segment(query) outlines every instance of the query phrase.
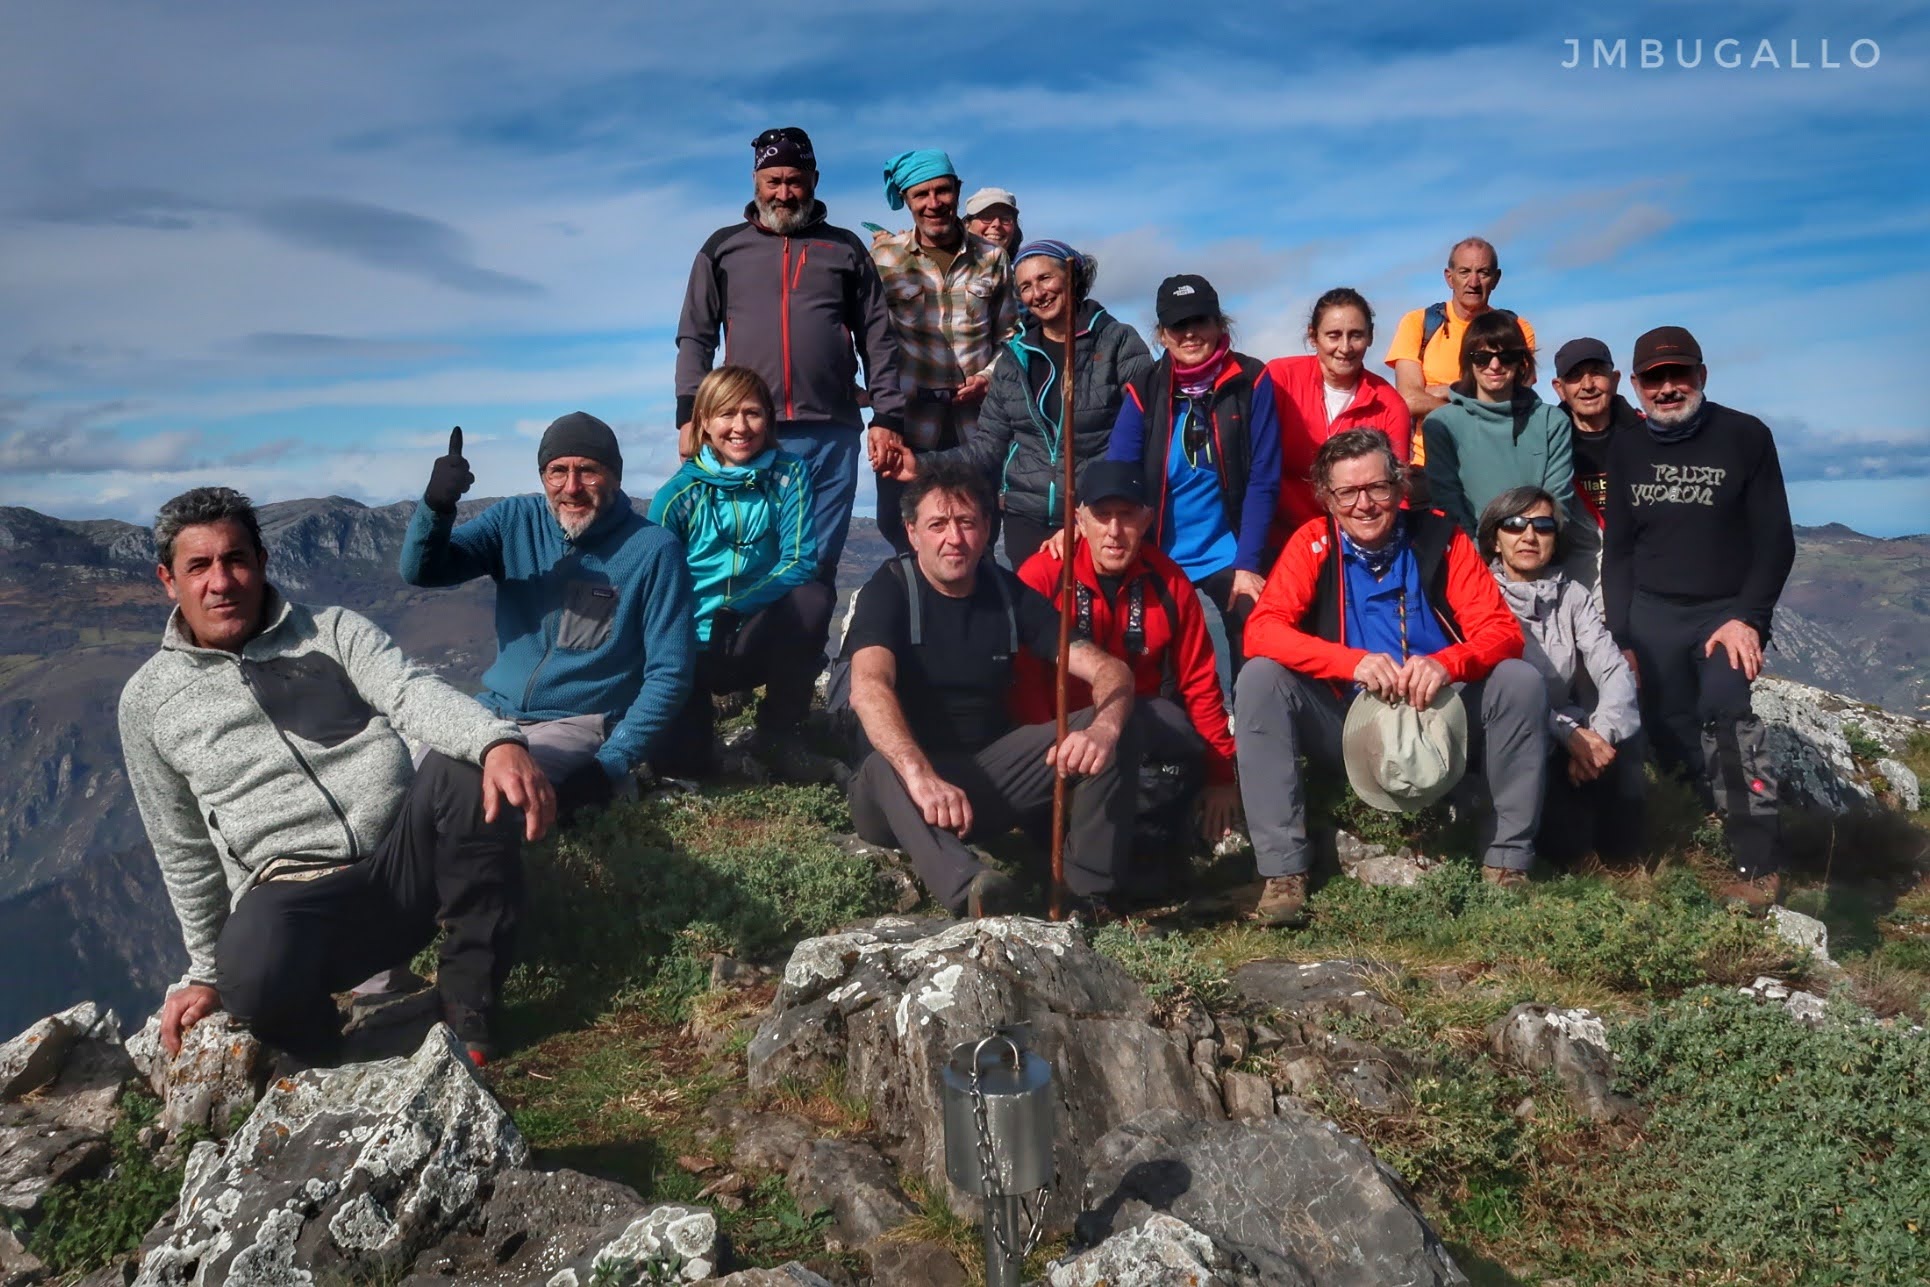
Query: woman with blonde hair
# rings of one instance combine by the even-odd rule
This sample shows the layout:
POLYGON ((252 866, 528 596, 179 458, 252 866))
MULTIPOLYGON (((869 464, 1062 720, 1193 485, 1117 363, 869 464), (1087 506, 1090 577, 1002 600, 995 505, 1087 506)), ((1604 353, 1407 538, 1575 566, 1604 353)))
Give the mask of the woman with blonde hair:
POLYGON ((715 770, 712 695, 764 687, 752 752, 768 760, 805 759, 795 737, 810 704, 832 613, 834 591, 816 579, 817 549, 811 522, 812 495, 807 467, 801 459, 776 447, 773 397, 759 374, 742 366, 724 365, 707 373, 696 392, 689 430, 690 458, 655 495, 648 517, 684 541, 693 586, 699 650, 691 695, 652 762, 661 774, 701 777, 715 770))

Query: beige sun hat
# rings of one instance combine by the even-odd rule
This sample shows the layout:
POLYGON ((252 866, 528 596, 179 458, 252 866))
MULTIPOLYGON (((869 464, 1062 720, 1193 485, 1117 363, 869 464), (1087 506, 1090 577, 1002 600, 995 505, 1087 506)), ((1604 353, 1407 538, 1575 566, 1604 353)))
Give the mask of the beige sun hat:
POLYGON ((1019 208, 1016 196, 1008 190, 994 187, 985 187, 974 192, 967 198, 964 208, 964 217, 973 217, 994 205, 1003 204, 1009 206, 1017 215, 1019 208))
POLYGON ((1344 723, 1342 739, 1343 758, 1350 785, 1360 798, 1376 809, 1389 812, 1415 812, 1443 798, 1463 776, 1466 768, 1468 733, 1465 709, 1455 688, 1444 684, 1428 707, 1419 711, 1406 701, 1393 706, 1371 693, 1363 692, 1351 703, 1344 723))

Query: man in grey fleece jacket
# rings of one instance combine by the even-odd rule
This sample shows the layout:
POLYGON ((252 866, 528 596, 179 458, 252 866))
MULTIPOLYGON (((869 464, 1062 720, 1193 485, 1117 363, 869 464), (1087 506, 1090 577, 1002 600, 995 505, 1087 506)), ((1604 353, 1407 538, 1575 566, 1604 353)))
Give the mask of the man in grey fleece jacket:
POLYGON ((174 1053, 183 1030, 219 1008, 245 1021, 265 1040, 310 1063, 329 1060, 341 1034, 330 995, 426 945, 440 921, 447 929, 437 976, 445 1016, 479 1064, 487 1058, 488 1023, 508 967, 521 894, 520 841, 541 837, 554 814, 554 793, 530 757, 520 730, 407 660, 376 625, 350 611, 292 604, 267 581, 258 521, 246 498, 227 488, 199 488, 166 503, 156 518, 157 574, 175 604, 159 651, 132 676, 121 696, 119 725, 130 782, 183 934, 190 967, 161 1009, 161 1043, 174 1053), (400 733, 431 748, 417 770, 400 733))

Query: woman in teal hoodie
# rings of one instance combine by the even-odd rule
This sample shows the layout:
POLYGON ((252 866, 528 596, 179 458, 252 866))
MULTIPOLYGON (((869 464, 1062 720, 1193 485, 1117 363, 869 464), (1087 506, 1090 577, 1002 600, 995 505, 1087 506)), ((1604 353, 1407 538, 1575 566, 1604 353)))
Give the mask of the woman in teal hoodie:
POLYGON ((811 522, 812 497, 807 466, 799 458, 775 447, 773 398, 761 377, 747 368, 725 364, 706 375, 696 392, 690 426, 689 459, 654 496, 648 517, 684 542, 695 596, 698 655, 691 695, 653 762, 660 773, 700 777, 714 771, 712 695, 766 688, 757 716, 756 739, 760 753, 785 749, 809 708, 833 609, 834 590, 816 579, 817 550, 811 522))
POLYGON ((1545 403, 1534 390, 1535 361, 1512 314, 1492 310, 1471 320, 1463 340, 1461 380, 1450 388, 1448 404, 1432 412, 1424 422, 1425 475, 1433 506, 1449 515, 1472 539, 1477 534, 1479 514, 1493 498, 1518 486, 1540 487, 1558 497, 1573 496, 1572 426, 1558 406, 1545 403))

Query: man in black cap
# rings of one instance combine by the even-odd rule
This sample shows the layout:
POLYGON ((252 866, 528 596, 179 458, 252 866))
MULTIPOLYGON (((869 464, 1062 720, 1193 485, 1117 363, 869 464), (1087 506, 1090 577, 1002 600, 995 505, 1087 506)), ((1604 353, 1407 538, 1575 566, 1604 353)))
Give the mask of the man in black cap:
POLYGON ((1091 706, 1072 719, 1068 738, 1055 750, 1054 723, 1020 724, 1007 703, 1021 650, 1049 665, 1056 663, 1060 615, 1046 600, 984 554, 990 538, 991 485, 975 466, 942 458, 907 482, 900 503, 913 552, 885 563, 858 594, 843 650, 851 665, 851 699, 869 750, 853 780, 850 803, 856 830, 866 840, 904 850, 931 896, 958 914, 991 915, 1020 911, 1021 894, 1011 879, 981 861, 965 842, 1049 819, 1056 775, 1072 778, 1065 877, 1070 890, 1095 916, 1108 912, 1131 840, 1137 740, 1132 722, 1133 683, 1126 665, 1080 637, 1069 650, 1069 673, 1091 689, 1091 706))
POLYGON ((1599 339, 1584 337, 1568 341, 1556 351, 1553 385, 1573 426, 1573 456, 1577 504, 1568 507, 1572 521, 1563 543, 1566 553, 1565 570, 1584 585, 1595 587, 1598 606, 1602 527, 1606 501, 1608 444, 1616 433, 1641 426, 1641 416, 1618 391, 1622 373, 1615 368, 1609 347, 1599 339))
POLYGON ((1707 369, 1697 340, 1682 327, 1660 327, 1643 334, 1634 345, 1633 379, 1648 417, 1642 429, 1615 433, 1609 444, 1603 582, 1608 628, 1636 668, 1644 723, 1662 763, 1688 772, 1721 818, 1739 878, 1720 891, 1725 899, 1761 915, 1782 896, 1776 796, 1762 725, 1750 708, 1750 683, 1760 672, 1777 600, 1795 558, 1793 531, 1774 438, 1762 420, 1705 399, 1707 369))
POLYGON ((622 457, 615 435, 604 421, 580 411, 561 416, 547 428, 538 450, 542 495, 511 496, 457 527, 457 502, 475 481, 462 454, 461 428, 452 431, 448 453, 439 459, 407 533, 400 561, 403 580, 417 586, 453 586, 486 574, 497 582, 497 658, 483 676, 482 704, 523 727, 532 754, 568 806, 608 799, 613 790, 628 791, 632 772, 647 759, 687 697, 695 653, 692 591, 682 545, 645 516, 621 489, 622 457))
POLYGON ((778 446, 804 460, 810 473, 820 580, 833 585, 854 504, 862 417, 856 397, 859 356, 872 414, 867 452, 874 468, 895 467, 905 412, 897 346, 882 286, 868 247, 856 234, 826 222, 826 207, 813 196, 819 178, 810 139, 801 128, 768 129, 752 141, 754 190, 743 221, 717 230, 695 256, 678 326, 675 382, 679 428, 690 421, 698 386, 715 361, 721 334, 726 345, 725 360, 757 371, 774 395, 778 446))

